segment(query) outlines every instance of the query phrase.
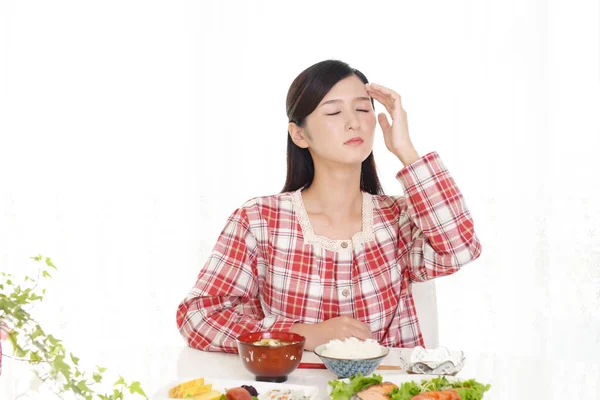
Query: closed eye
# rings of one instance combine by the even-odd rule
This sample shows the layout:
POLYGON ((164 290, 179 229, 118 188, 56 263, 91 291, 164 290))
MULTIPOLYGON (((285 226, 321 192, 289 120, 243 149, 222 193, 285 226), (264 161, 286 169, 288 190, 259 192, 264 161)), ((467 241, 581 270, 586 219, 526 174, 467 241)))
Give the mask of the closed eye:
MULTIPOLYGON (((365 112, 367 113, 371 111, 370 110, 366 110, 365 110, 360 109, 356 111, 365 112)), ((330 114, 325 114, 331 116, 335 115, 340 114, 339 110, 338 112, 330 114)))

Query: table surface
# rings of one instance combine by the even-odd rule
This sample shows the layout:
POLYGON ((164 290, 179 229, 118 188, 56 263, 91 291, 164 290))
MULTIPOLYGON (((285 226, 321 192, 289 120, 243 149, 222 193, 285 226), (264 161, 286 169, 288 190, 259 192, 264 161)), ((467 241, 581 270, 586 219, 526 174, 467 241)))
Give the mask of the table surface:
MULTIPOLYGON (((463 379, 476 378, 479 382, 492 384, 492 389, 485 394, 484 400, 503 399, 552 399, 573 398, 600 399, 600 365, 598 361, 588 362, 576 362, 556 357, 552 359, 542 357, 516 356, 512 354, 485 354, 465 353, 465 365, 456 377, 463 379)), ((102 360, 99 364, 106 366, 116 374, 124 376, 128 381, 139 380, 150 399, 165 399, 161 396, 173 385, 191 379, 202 377, 206 379, 231 379, 254 382, 254 376, 245 369, 238 355, 200 351, 185 346, 145 347, 137 348, 98 348, 96 360, 102 360)), ((47 395, 37 396, 40 385, 26 375, 28 367, 10 360, 5 360, 0 381, 0 398, 15 400, 50 399, 47 395)), ((318 387, 322 395, 326 394, 327 382, 337 378, 330 371, 321 369, 298 369, 289 375, 287 384, 292 384, 318 387)), ((400 349, 393 349, 382 364, 397 365, 400 349)), ((406 374, 402 371, 385 370, 376 372, 393 381, 394 376, 406 374)), ((311 352, 304 351, 303 362, 319 362, 318 358, 311 352)))

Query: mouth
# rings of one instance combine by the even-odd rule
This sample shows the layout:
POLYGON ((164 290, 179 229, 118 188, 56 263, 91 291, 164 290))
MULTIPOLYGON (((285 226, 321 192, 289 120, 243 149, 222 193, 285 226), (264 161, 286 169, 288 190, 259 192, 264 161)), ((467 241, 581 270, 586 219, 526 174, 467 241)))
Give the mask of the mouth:
POLYGON ((363 143, 364 142, 362 138, 358 137, 355 137, 349 140, 344 143, 346 145, 359 145, 363 143))

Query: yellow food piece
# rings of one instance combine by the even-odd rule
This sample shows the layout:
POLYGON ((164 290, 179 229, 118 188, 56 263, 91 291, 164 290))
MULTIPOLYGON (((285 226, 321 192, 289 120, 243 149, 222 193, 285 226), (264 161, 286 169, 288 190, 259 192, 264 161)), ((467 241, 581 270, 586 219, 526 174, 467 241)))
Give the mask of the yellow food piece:
POLYGON ((169 390, 169 398, 196 398, 196 396, 202 395, 211 392, 212 388, 212 384, 204 385, 204 378, 199 378, 194 380, 188 381, 174 387, 169 390))
POLYGON ((191 397, 191 399, 198 400, 218 400, 222 395, 222 393, 218 391, 213 390, 206 393, 196 396, 191 397))

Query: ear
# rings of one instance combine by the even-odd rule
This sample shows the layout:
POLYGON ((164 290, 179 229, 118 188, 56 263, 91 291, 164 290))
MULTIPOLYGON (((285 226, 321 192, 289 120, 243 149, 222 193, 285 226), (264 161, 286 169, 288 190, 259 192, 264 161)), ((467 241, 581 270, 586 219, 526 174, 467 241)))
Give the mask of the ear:
POLYGON ((288 123, 288 131, 291 138, 294 143, 301 148, 308 148, 309 146, 307 135, 304 129, 293 122, 288 123))

